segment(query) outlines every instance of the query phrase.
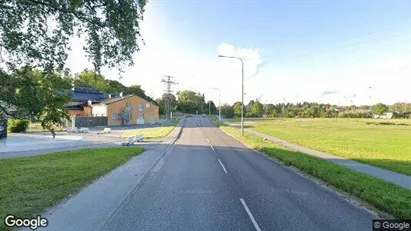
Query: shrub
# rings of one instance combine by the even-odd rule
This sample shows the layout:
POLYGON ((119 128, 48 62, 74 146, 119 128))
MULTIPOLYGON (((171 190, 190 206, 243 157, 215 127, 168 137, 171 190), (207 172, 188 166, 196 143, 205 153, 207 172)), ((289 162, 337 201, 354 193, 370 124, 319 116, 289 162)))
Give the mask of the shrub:
POLYGON ((12 120, 8 120, 8 131, 12 133, 17 133, 26 131, 26 130, 29 125, 29 121, 27 120, 11 119, 12 120))
POLYGON ((227 105, 223 105, 222 107, 221 105, 221 114, 226 118, 233 118, 234 116, 234 110, 231 106, 227 105))
POLYGON ((358 110, 354 111, 345 111, 340 113, 339 116, 341 118, 372 118, 372 113, 368 110, 358 110))

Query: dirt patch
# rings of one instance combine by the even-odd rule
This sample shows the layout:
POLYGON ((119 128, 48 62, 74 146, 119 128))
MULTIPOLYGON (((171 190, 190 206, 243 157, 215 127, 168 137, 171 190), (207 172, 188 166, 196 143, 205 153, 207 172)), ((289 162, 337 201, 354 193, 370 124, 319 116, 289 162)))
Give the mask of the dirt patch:
POLYGON ((368 122, 365 124, 370 125, 387 125, 402 126, 410 126, 409 124, 401 123, 385 122, 377 122, 379 123, 373 122, 368 122))

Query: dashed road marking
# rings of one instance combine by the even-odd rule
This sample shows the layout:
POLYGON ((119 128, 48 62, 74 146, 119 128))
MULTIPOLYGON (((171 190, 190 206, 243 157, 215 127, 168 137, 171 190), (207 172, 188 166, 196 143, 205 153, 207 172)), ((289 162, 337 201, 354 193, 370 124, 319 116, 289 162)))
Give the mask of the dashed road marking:
POLYGON ((220 159, 218 159, 219 162, 225 173, 227 174, 227 171, 220 159))
POLYGON ((251 212, 245 202, 244 199, 240 198, 240 200, 247 213, 251 220, 254 226, 257 231, 261 231, 261 230, 258 224, 254 218, 251 212))

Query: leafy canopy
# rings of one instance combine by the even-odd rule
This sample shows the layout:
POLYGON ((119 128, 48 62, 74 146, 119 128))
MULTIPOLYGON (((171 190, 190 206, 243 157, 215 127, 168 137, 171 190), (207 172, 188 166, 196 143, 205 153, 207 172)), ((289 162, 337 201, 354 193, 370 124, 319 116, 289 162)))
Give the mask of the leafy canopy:
POLYGON ((139 96, 151 102, 156 102, 151 97, 147 96, 145 92, 140 85, 132 85, 128 87, 123 85, 120 81, 107 79, 102 75, 90 70, 85 70, 76 74, 74 77, 74 87, 88 87, 97 89, 102 91, 106 93, 112 93, 117 94, 121 92, 125 94, 131 94, 139 96))
POLYGON ((67 112, 64 107, 70 98, 70 93, 66 90, 70 88, 70 79, 63 76, 66 74, 59 72, 53 72, 52 74, 46 75, 37 70, 34 70, 30 67, 23 67, 9 75, 3 71, 0 71, 0 87, 2 94, 0 94, 0 116, 4 116, 16 118, 28 118, 40 120, 43 127, 50 130, 55 125, 63 123, 62 119, 67 118, 67 112))
POLYGON ((388 106, 382 103, 378 103, 378 104, 372 106, 371 109, 372 112, 377 115, 381 115, 388 111, 388 106))
POLYGON ((84 49, 90 61, 99 73, 100 67, 118 68, 121 72, 124 66, 133 64, 132 55, 139 50, 138 41, 141 37, 139 24, 142 19, 147 0, 25 0, 0 0, 0 41, 7 66, 13 69, 17 66, 29 65, 44 70, 63 69, 69 48, 69 39, 75 34, 84 36, 86 43, 84 49))

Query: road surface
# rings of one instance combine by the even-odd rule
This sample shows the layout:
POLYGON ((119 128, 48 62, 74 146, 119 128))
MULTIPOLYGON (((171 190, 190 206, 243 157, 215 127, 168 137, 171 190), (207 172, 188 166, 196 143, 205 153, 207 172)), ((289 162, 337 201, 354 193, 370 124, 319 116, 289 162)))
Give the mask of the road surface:
POLYGON ((373 214, 353 205, 332 192, 255 152, 246 147, 214 126, 208 118, 199 117, 185 118, 185 124, 180 138, 164 157, 159 161, 149 174, 132 192, 98 230, 237 230, 371 230, 373 214))

